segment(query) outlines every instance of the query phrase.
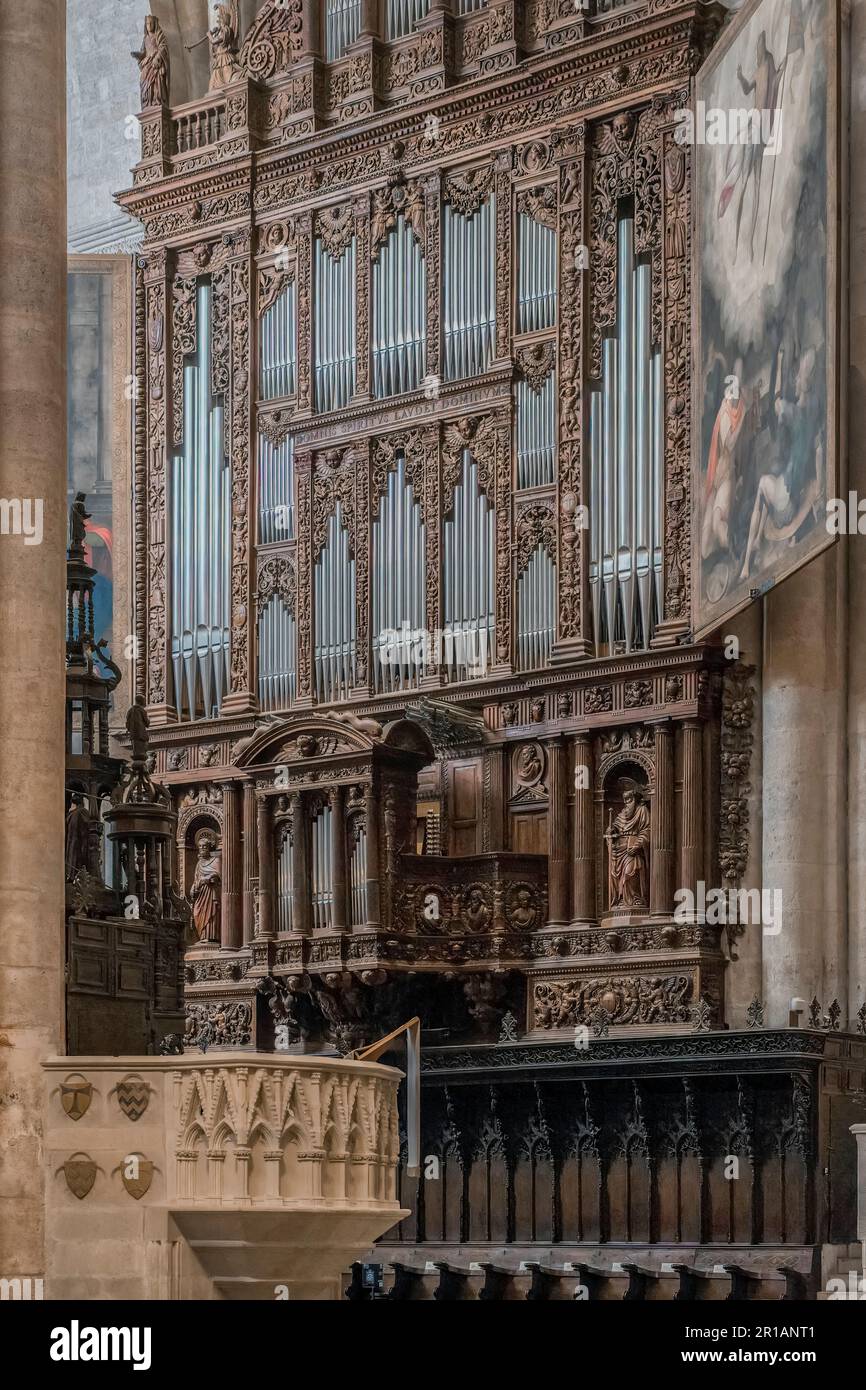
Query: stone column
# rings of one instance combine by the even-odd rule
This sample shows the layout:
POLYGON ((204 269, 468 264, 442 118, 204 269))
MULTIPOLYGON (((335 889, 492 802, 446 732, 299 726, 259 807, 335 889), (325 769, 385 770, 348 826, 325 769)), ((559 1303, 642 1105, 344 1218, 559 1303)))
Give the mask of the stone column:
POLYGON ((311 915, 311 872, 308 829, 304 794, 296 791, 291 798, 292 817, 292 920, 294 932, 309 934, 312 928, 311 915))
POLYGON ((674 841, 675 835, 673 753, 672 725, 666 721, 655 725, 655 790, 651 810, 650 887, 650 910, 652 915, 665 916, 672 912, 673 882, 675 851, 674 841))
POLYGON ((572 926, 585 925, 595 922, 596 912, 595 889, 595 860, 593 826, 593 755, 592 736, 588 730, 581 730, 574 736, 575 787, 573 829, 573 915, 572 926))
POLYGON ((271 939, 274 935, 274 866, 273 824, 270 800, 265 793, 259 791, 256 795, 257 805, 257 827, 259 870, 259 937, 271 939))
POLYGON ((241 896, 242 870, 238 787, 234 782, 221 783, 223 798, 222 872, 221 920, 220 946, 224 949, 238 949, 242 942, 241 912, 242 908, 241 896))
POLYGON ((242 907, 243 941, 245 945, 253 939, 255 928, 255 891, 252 883, 258 876, 258 857, 255 790, 252 781, 243 784, 243 903, 242 907))
POLYGON ((66 516, 66 359, 65 6, 49 0, 20 5, 6 0, 0 8, 0 187, 0 361, 0 490, 6 500, 19 499, 34 538, 42 521, 41 543, 25 544, 25 534, 0 535, 0 651, 0 840, 3 868, 0 878, 0 999, 2 1003, 2 1105, 0 1109, 0 1273, 6 1277, 43 1274, 42 1058, 64 1049, 64 612, 66 516))
POLYGON ((787 1026, 792 997, 809 1002, 815 995, 825 1012, 835 997, 842 1007, 841 1027, 846 1027, 848 941, 846 905, 846 731, 845 708, 847 625, 844 578, 846 553, 866 543, 854 535, 813 561, 766 596, 763 677, 763 784, 764 806, 762 885, 765 894, 780 894, 781 920, 763 932, 763 994, 767 1027, 787 1026))
POLYGON ((683 778, 681 819, 680 886, 696 894, 698 882, 703 879, 703 770, 702 725, 699 719, 687 719, 682 726, 682 760, 683 778))
POLYGON ((564 926, 569 921, 568 902, 568 820, 566 751, 564 741, 560 738, 547 742, 548 821, 548 926, 564 926))
POLYGON ((331 793, 331 843, 332 865, 332 927, 336 930, 345 930, 348 921, 347 904, 346 829, 345 816, 345 789, 337 786, 331 793))

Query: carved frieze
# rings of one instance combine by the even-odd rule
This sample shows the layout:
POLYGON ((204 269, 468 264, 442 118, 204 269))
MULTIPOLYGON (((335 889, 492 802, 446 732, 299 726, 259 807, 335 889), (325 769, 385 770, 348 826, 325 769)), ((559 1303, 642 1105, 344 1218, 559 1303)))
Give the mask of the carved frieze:
POLYGON ((612 1025, 681 1024, 689 1021, 693 986, 692 976, 684 972, 665 976, 615 975, 609 977, 553 981, 540 979, 534 983, 532 1003, 532 1027, 546 1030, 572 1028, 578 1025, 590 1026, 599 1009, 612 1025))
POLYGON ((748 798, 751 792, 750 771, 754 740, 754 714, 755 692, 752 680, 755 669, 738 662, 725 670, 722 703, 721 761, 721 804, 719 842, 719 864, 723 880, 731 887, 739 886, 747 865, 749 854, 749 809, 748 798))

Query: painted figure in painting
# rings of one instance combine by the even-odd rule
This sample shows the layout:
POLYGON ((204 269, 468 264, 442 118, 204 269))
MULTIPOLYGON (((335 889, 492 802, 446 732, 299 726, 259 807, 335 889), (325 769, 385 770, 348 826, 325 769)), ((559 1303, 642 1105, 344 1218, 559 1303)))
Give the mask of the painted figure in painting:
POLYGON ((608 845, 609 863, 609 907, 624 907, 645 911, 648 905, 648 855, 650 839, 650 814, 643 798, 643 789, 632 778, 622 778, 620 784, 623 806, 619 813, 608 826, 605 836, 608 845))
POLYGON ((192 907, 193 921, 200 942, 219 942, 220 894, 222 869, 221 858, 216 836, 212 830, 205 828, 196 835, 198 858, 189 898, 192 907))
POLYGON ((835 158, 831 136, 830 63, 835 61, 830 5, 792 0, 748 0, 698 77, 696 96, 708 112, 725 112, 729 134, 737 126, 735 142, 696 144, 697 240, 699 413, 693 503, 694 632, 701 637, 829 543, 820 519, 837 470, 830 398, 836 309, 831 294, 831 225, 836 213, 831 173, 835 158), (744 97, 754 104, 752 112, 742 112, 744 97))

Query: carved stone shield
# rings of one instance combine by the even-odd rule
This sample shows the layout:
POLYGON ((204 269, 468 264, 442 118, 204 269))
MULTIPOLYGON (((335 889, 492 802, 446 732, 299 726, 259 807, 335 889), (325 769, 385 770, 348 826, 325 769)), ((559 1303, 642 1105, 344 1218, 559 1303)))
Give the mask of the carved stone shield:
POLYGON ((73 1120, 78 1120, 85 1114, 91 1103, 93 1092, 93 1085, 80 1074, 71 1074, 60 1087, 60 1096, 62 1107, 67 1115, 73 1120))
POLYGON ((121 1164, 121 1173, 123 1185, 127 1191, 134 1199, 139 1200, 149 1189, 151 1185, 154 1171, 154 1165, 152 1161, 137 1156, 137 1177, 128 1176, 126 1170, 128 1166, 126 1162, 121 1164))
POLYGON ((63 1169, 67 1184, 70 1190, 77 1198, 82 1199, 87 1196, 94 1184, 97 1170, 97 1163, 84 1153, 78 1153, 73 1155, 64 1162, 63 1169))
POLYGON ((145 1112, 149 1103, 149 1088, 147 1083, 138 1076, 129 1076, 117 1084, 117 1096, 120 1107, 124 1114, 132 1121, 137 1121, 145 1112))

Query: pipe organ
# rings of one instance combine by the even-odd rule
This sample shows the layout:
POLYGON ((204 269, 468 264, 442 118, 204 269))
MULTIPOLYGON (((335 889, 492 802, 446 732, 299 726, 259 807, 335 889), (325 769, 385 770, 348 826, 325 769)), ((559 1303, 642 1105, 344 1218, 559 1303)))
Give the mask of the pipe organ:
POLYGON ((444 522, 444 666, 451 680, 458 681, 485 674, 494 661, 496 521, 495 514, 479 484, 478 466, 467 449, 463 454, 460 479, 455 488, 451 512, 444 522))
POLYGON ((426 533, 420 505, 411 482, 407 481, 404 455, 398 455, 396 466, 388 473, 386 494, 380 499, 378 514, 372 529, 372 639, 374 687, 376 691, 400 691, 416 686, 424 665, 425 619, 425 571, 426 533))
POLYGON ((333 902, 333 831, 332 826, 333 812, 330 804, 326 803, 315 812, 310 823, 312 853, 311 858, 311 884, 312 922, 314 929, 327 929, 332 925, 333 902))
POLYGON ((290 932, 293 927, 293 848, 292 827, 286 822, 282 822, 277 828, 276 883, 276 912, 277 930, 281 932, 290 932))
POLYGON ((276 444, 261 433, 258 440, 259 462, 259 544, 267 544, 290 540, 294 537, 294 440, 290 434, 276 444))
POLYGON ((268 710, 286 709, 294 701, 296 693, 297 639, 295 618, 279 593, 274 593, 259 616, 258 626, 259 682, 259 701, 262 708, 268 710))
POLYGON ((518 668, 525 671, 543 668, 549 663, 555 631, 556 583, 555 565, 544 546, 540 544, 535 547, 524 570, 519 576, 517 589, 518 643, 518 668))
MULTIPOLYGON (((145 223, 137 274, 135 577, 140 647, 135 686, 147 704, 158 772, 177 802, 177 856, 189 890, 203 827, 223 841, 222 941, 201 942, 186 956, 190 1007, 218 1030, 241 1001, 250 1016, 224 1045, 269 1046, 278 1015, 295 1047, 356 1046, 418 1012, 436 1068, 476 1066, 474 1045, 510 1039, 489 1071, 496 1091, 524 1038, 574 1052, 575 1027, 598 1028, 607 1057, 626 1036, 635 1050, 727 1024, 721 928, 673 919, 676 888, 734 884, 750 853, 740 771, 749 737, 725 712, 749 706, 746 668, 726 666, 718 646, 691 642, 691 151, 673 140, 685 85, 718 19, 716 6, 685 0, 580 5, 306 1, 301 8, 265 0, 230 87, 187 104, 142 112, 144 156, 121 203, 145 223), (226 134, 215 142, 194 115, 214 110, 226 134)), ((474 1188, 461 1207, 479 1230, 474 1188)), ((522 1052, 523 1085, 539 1048, 522 1052)))
POLYGON ((207 280, 200 280, 195 289, 195 351, 182 361, 183 401, 182 451, 171 460, 171 589, 172 599, 171 654, 175 696, 179 715, 192 720, 217 715, 229 681, 230 467, 226 456, 224 404, 212 391, 212 286, 207 280))
POLYGON ((634 257, 634 217, 620 216, 617 227, 616 335, 604 338, 602 381, 590 395, 591 539, 589 570, 594 626, 600 645, 627 651, 648 646, 663 609, 662 581, 664 464, 664 435, 662 366, 660 350, 651 348, 652 266, 634 257))
POLYGON ((342 57, 347 47, 358 37, 361 27, 361 0, 325 0, 324 12, 325 22, 325 61, 332 62, 342 57))
POLYGON ((315 307, 314 346, 315 402, 318 412, 332 411, 347 405, 355 389, 356 351, 356 241, 353 235, 345 245, 332 251, 321 236, 315 239, 314 298, 315 307))
POLYGON ((555 395, 556 379, 555 368, 551 365, 551 369, 541 382, 522 380, 517 382, 515 408, 517 483, 518 489, 553 486, 555 480, 555 455, 556 447, 555 424, 555 395))
POLYGON ((342 510, 339 502, 328 520, 326 540, 315 566, 314 593, 315 632, 314 652, 317 698, 322 702, 347 699, 354 683, 356 627, 355 588, 355 560, 351 557, 348 531, 342 520, 342 510))
POLYGON ((554 327, 556 316, 557 262, 557 239, 555 230, 545 225, 535 217, 521 211, 518 215, 518 265, 517 332, 530 333, 554 327))
POLYGON ((289 282, 262 314, 259 321, 260 388, 261 399, 268 400, 293 396, 296 388, 296 288, 294 282, 289 282))
POLYGON ((409 34, 413 31, 415 24, 427 14, 429 7, 429 0, 384 0, 385 20, 385 38, 389 40, 397 39, 409 34))
POLYGON ((380 249, 373 265, 373 311, 372 334, 373 388, 377 399, 417 389, 424 375, 426 311, 426 278, 422 251, 404 217, 399 217, 380 249))
POLYGON ((447 202, 443 209, 443 322, 445 377, 451 381, 483 373, 493 360, 496 308, 495 199, 492 195, 480 202, 476 211, 464 213, 447 202))

